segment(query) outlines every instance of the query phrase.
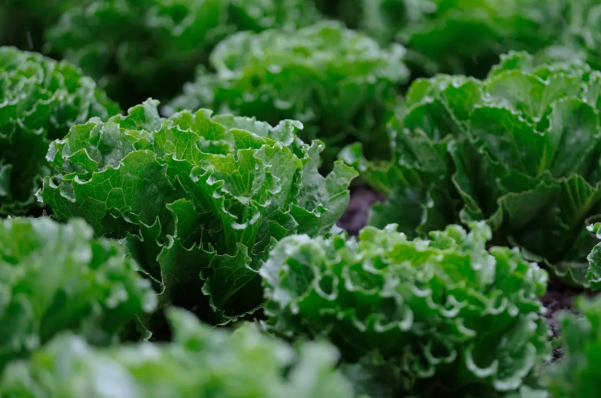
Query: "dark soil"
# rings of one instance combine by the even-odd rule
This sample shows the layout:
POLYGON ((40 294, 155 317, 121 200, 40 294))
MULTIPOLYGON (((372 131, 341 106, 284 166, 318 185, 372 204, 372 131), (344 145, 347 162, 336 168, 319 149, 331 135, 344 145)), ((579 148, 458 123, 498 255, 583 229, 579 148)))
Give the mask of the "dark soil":
POLYGON ((337 224, 340 227, 346 230, 350 236, 357 236, 359 231, 365 226, 367 225, 369 210, 373 204, 383 201, 386 197, 365 185, 360 185, 362 186, 354 187, 351 191, 351 196, 349 205, 337 224))
MULTIPOLYGON (((558 337, 558 316, 561 312, 572 310, 575 297, 581 294, 585 294, 591 296, 595 294, 576 288, 572 288, 564 284, 559 280, 550 276, 547 292, 540 300, 546 309, 545 316, 549 324, 553 338, 558 337)), ((384 196, 376 192, 372 189, 364 185, 353 188, 351 195, 350 203, 346 211, 339 221, 338 226, 346 230, 350 236, 357 236, 358 232, 367 224, 369 210, 372 205, 376 203, 384 200, 384 196)), ((554 350, 553 361, 561 358, 562 354, 561 347, 554 350)))
MULTIPOLYGON (((548 286, 547 293, 540 299, 546 310, 545 316, 549 325, 552 335, 552 339, 559 337, 559 333, 558 316, 563 312, 572 310, 575 298, 582 293, 581 289, 567 287, 558 280, 556 279, 551 279, 548 286)), ((554 349, 552 361, 557 361, 564 355, 561 346, 554 349)))
POLYGON ((572 309, 575 297, 583 293, 582 289, 567 287, 554 277, 549 281, 547 293, 541 298, 541 301, 547 310, 546 317, 550 326, 554 338, 558 336, 558 314, 562 311, 568 311, 572 309))

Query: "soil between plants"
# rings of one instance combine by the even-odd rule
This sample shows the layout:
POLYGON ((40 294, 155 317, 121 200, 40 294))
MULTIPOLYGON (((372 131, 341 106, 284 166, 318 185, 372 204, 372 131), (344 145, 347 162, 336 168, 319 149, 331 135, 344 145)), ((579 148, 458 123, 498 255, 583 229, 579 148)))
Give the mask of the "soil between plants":
POLYGON ((368 220, 369 210, 373 204, 386 200, 385 197, 371 188, 365 185, 361 185, 356 187, 351 188, 351 193, 350 202, 345 212, 340 219, 337 224, 341 228, 347 231, 350 236, 356 237, 361 229, 367 225, 368 220))
MULTIPOLYGON (((564 311, 571 311, 574 304, 574 300, 578 295, 583 294, 590 296, 596 295, 583 289, 573 288, 565 285, 558 279, 550 275, 550 280, 548 285, 547 292, 540 300, 546 309, 545 317, 550 327, 553 339, 559 336, 558 321, 558 315, 564 311)), ((363 227, 367 225, 368 220, 369 210, 373 204, 385 200, 384 196, 367 186, 363 185, 352 188, 349 206, 337 224, 340 227, 346 230, 350 236, 356 237, 358 233, 363 227)), ((559 347, 554 350, 553 361, 560 359, 562 355, 562 349, 559 347)))

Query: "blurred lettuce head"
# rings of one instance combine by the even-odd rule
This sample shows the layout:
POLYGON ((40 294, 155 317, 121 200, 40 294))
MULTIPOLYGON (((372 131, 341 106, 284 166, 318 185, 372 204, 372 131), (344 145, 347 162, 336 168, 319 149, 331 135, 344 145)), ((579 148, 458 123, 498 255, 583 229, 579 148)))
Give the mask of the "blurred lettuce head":
POLYGON ((88 74, 97 79, 110 95, 124 106, 132 106, 151 96, 157 97, 162 100, 171 98, 178 93, 183 83, 193 78, 195 69, 198 65, 206 63, 208 55, 214 46, 227 36, 239 30, 251 30, 260 31, 273 28, 290 29, 310 23, 317 18, 317 11, 304 0, 84 0, 65 11, 59 22, 47 32, 49 51, 62 55, 79 66, 88 74))
POLYGON ((172 343, 159 344, 143 343, 98 349, 89 346, 79 336, 63 334, 54 339, 49 345, 37 351, 29 361, 15 361, 8 368, 0 380, 0 388, 4 398, 38 397, 49 396, 67 398, 80 398, 84 392, 89 397, 163 398, 168 397, 192 398, 209 395, 233 398, 252 398, 256 397, 275 398, 289 397, 308 398, 353 398, 353 390, 349 383, 336 369, 337 351, 329 344, 312 342, 299 345, 297 350, 274 338, 262 334, 255 325, 246 324, 232 333, 200 324, 193 314, 171 308, 167 313, 175 337, 172 343))
POLYGON ((141 317, 155 309, 157 298, 148 281, 140 276, 120 245, 115 242, 93 239, 93 230, 81 220, 74 220, 66 224, 60 224, 47 218, 30 219, 17 218, 0 220, 0 371, 12 360, 27 357, 62 331, 72 331, 91 344, 102 345, 112 343, 136 317, 141 317))
POLYGON ((551 0, 312 0, 325 15, 342 20, 347 27, 358 30, 375 39, 383 46, 395 42, 404 45, 408 50, 406 61, 413 73, 422 76, 431 76, 437 73, 464 74, 479 77, 485 76, 491 66, 498 61, 499 55, 511 50, 536 52, 563 40, 563 36, 572 30, 578 31, 582 41, 594 37, 594 0, 571 2, 551 0), (587 29, 582 29, 583 24, 582 15, 587 22, 587 29))

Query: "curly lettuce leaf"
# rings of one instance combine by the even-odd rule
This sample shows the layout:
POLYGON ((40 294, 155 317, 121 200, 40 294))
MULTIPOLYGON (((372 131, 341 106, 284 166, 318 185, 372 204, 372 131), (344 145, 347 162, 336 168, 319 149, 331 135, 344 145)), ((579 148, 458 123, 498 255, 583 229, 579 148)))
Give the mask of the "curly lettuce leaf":
POLYGON ((64 334, 56 338, 47 346, 35 353, 31 360, 12 363, 0 380, 0 389, 4 398, 29 397, 36 398, 49 397, 80 398, 84 393, 88 398, 112 397, 147 398, 217 396, 233 398, 263 397, 268 398, 294 397, 303 398, 349 398, 354 394, 348 381, 335 370, 337 351, 326 343, 304 343, 295 350, 286 344, 271 337, 262 335, 255 325, 246 324, 232 333, 212 328, 198 322, 192 315, 181 310, 170 309, 168 315, 174 334, 174 342, 165 344, 144 343, 101 349, 90 347, 79 336, 64 334))
MULTIPOLYGON (((601 244, 599 243, 594 246, 590 252, 587 257, 589 264, 588 272, 586 276, 589 282, 590 288, 596 290, 601 289, 601 244)), ((589 239, 592 236, 598 240, 601 239, 601 223, 597 222, 588 226, 587 228, 589 239)))
POLYGON ((96 235, 122 239, 147 276, 154 282, 162 307, 169 303, 195 310, 203 319, 217 323, 233 319, 261 307, 263 300, 259 268, 277 241, 290 234, 305 233, 312 236, 327 233, 343 213, 349 201, 348 186, 357 173, 339 161, 327 178, 316 172, 323 144, 317 140, 308 146, 296 137, 302 126, 299 122, 287 120, 275 126, 249 118, 213 115, 211 111, 203 109, 195 113, 180 112, 167 119, 160 118, 157 111, 158 102, 150 100, 130 110, 128 116, 116 116, 106 123, 95 120, 73 127, 66 137, 53 143, 48 155, 56 175, 45 179, 40 198, 52 208, 58 220, 82 217, 94 228, 96 235))
POLYGON ((409 240, 391 224, 382 230, 367 226, 359 235, 359 242, 349 241, 343 236, 309 238, 306 234, 286 237, 276 247, 260 271, 266 287, 268 321, 273 331, 289 338, 303 336, 329 338, 338 346, 344 359, 380 375, 381 379, 392 378, 382 387, 396 388, 395 396, 499 396, 518 390, 537 374, 539 366, 550 357, 549 326, 539 314, 544 308, 537 298, 546 292, 547 273, 536 264, 525 261, 518 251, 496 246, 486 251, 486 245, 492 234, 490 228, 483 223, 477 223, 469 233, 458 226, 448 226, 445 231, 431 233, 430 240, 409 240))
POLYGON ((183 95, 173 100, 164 110, 168 114, 184 109, 195 109, 206 106, 224 113, 232 113, 244 116, 254 116, 273 124, 284 119, 300 120, 305 127, 301 134, 302 139, 310 140, 318 138, 326 144, 323 170, 330 170, 336 155, 342 146, 357 141, 365 143, 374 157, 388 152, 384 127, 394 108, 397 85, 405 81, 409 75, 402 61, 404 50, 398 45, 382 48, 373 40, 333 22, 323 22, 291 32, 272 30, 260 33, 243 32, 228 38, 219 44, 211 55, 210 62, 215 73, 208 73, 204 68, 200 69, 196 81, 185 86, 183 95))
POLYGON ((95 84, 90 78, 83 76, 80 70, 66 62, 58 62, 34 53, 21 51, 11 47, 1 47, 0 52, 0 215, 24 215, 37 206, 34 195, 41 183, 41 179, 50 172, 45 156, 51 140, 62 138, 71 126, 87 121, 91 117, 99 117, 105 119, 118 113, 119 109, 95 84))
POLYGON ((411 236, 424 234, 450 222, 486 221, 493 230, 493 242, 503 245, 518 245, 526 251, 531 259, 546 263, 561 277, 573 284, 586 285, 587 255, 596 242, 583 228, 596 220, 601 212, 601 176, 599 169, 601 154, 601 132, 598 112, 601 75, 582 62, 542 64, 526 53, 506 54, 485 80, 443 75, 417 81, 408 89, 406 109, 390 123, 393 150, 391 162, 371 163, 364 158, 360 146, 349 147, 339 156, 360 171, 363 177, 377 189, 389 195, 389 200, 372 211, 371 222, 377 226, 396 221, 411 236))
POLYGON ((125 255, 121 246, 113 242, 92 239, 93 231, 81 219, 62 225, 47 218, 33 219, 11 219, 0 221, 0 316, 0 371, 12 360, 26 357, 62 331, 72 331, 91 344, 106 344, 112 341, 128 322, 153 310, 156 303, 156 296, 147 280, 141 278, 125 255))

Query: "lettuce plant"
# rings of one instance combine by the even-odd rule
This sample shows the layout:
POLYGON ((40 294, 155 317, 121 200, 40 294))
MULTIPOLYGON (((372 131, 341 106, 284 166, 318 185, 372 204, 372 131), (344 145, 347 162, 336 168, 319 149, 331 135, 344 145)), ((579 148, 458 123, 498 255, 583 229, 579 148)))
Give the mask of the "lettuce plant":
POLYGON ((482 81, 464 77, 439 75, 431 79, 415 81, 407 94, 406 110, 390 124, 394 140, 394 160, 387 163, 369 163, 362 157, 360 146, 349 147, 341 156, 362 171, 364 178, 390 197, 387 202, 374 208, 370 223, 381 226, 391 222, 399 223, 403 232, 423 234, 457 221, 466 222, 485 220, 493 230, 493 241, 499 245, 516 244, 527 250, 531 258, 546 262, 571 283, 586 284, 587 256, 596 241, 584 227, 600 218, 601 202, 601 140, 599 114, 601 74, 580 63, 536 64, 530 56, 522 53, 511 53, 482 81))
POLYGON ((333 159, 342 146, 358 140, 367 144, 373 154, 387 153, 387 140, 384 133, 384 127, 395 102, 397 85, 409 77, 402 60, 404 50, 397 45, 384 49, 371 39, 332 22, 324 22, 289 33, 273 30, 260 33, 242 32, 221 42, 211 55, 210 62, 216 73, 208 73, 201 67, 196 82, 184 86, 184 94, 173 101, 164 109, 168 113, 183 109, 196 109, 203 106, 245 116, 253 116, 271 123, 288 118, 301 121, 305 127, 301 138, 324 140, 328 149, 324 156, 325 170, 331 168, 333 159))
MULTIPOLYGON (((265 282, 270 327, 276 333, 291 338, 299 336, 328 337, 338 346, 344 359, 350 363, 368 363, 379 368, 377 375, 393 374, 397 379, 397 390, 393 396, 496 397, 519 389, 527 384, 550 354, 549 333, 545 319, 537 314, 544 310, 538 299, 546 291, 547 273, 536 264, 525 261, 517 250, 496 247, 486 250, 486 242, 491 236, 490 227, 477 222, 469 233, 455 225, 431 234, 431 240, 409 240, 392 224, 381 230, 368 226, 360 232, 358 244, 340 235, 313 238, 303 235, 285 237, 276 247, 260 272, 265 282)), ((394 385, 389 379, 387 387, 394 385)))
MULTIPOLYGON (((398 30, 394 38, 404 44, 415 53, 414 59, 423 70, 429 73, 435 72, 462 73, 482 77, 498 59, 499 55, 511 50, 519 50, 535 52, 553 43, 557 36, 557 32, 564 28, 561 0, 519 0, 515 1, 495 0, 437 0, 433 2, 421 0, 417 9, 422 13, 421 19, 414 15, 407 25, 395 24, 398 30)), ((404 3, 406 12, 414 8, 411 0, 397 0, 396 3, 404 3)), ((382 18, 382 24, 387 22, 382 18)))
POLYGON ((228 20, 230 24, 234 25, 237 30, 243 31, 248 30, 257 32, 269 29, 276 28, 287 30, 293 30, 300 27, 307 26, 317 21, 321 16, 315 7, 310 1, 302 0, 223 0, 228 6, 228 20))
MULTIPOLYGON (((589 268, 586 277, 589 283, 589 287, 592 289, 597 290, 601 289, 601 243, 599 243, 593 247, 587 258, 589 262, 589 268)), ((596 223, 588 226, 587 230, 596 237, 597 240, 601 239, 601 223, 596 223)))
POLYGON ((569 61, 573 59, 583 59, 596 70, 601 70, 601 57, 599 56, 601 49, 601 34, 597 27, 601 21, 601 6, 598 1, 592 0, 583 0, 575 2, 567 1, 563 2, 562 14, 565 20, 565 25, 554 43, 537 54, 542 59, 548 59, 569 61))
POLYGON ((3 398, 35 398, 58 397, 64 398, 99 397, 156 398, 174 397, 181 398, 217 397, 240 398, 280 398, 284 397, 307 398, 352 398, 353 392, 347 380, 335 370, 336 350, 325 343, 305 343, 299 347, 298 354, 285 343, 261 334, 256 327, 246 325, 232 333, 202 325, 192 316, 182 311, 170 310, 169 315, 174 333, 174 342, 166 344, 143 343, 102 349, 91 348, 78 336, 66 334, 59 336, 46 347, 36 352, 30 361, 15 362, 6 371, 0 382, 0 390, 3 398))
POLYGON ((58 62, 34 53, 20 51, 11 47, 1 47, 0 52, 0 215, 13 214, 24 214, 31 210, 36 204, 34 195, 41 182, 41 178, 48 173, 49 169, 45 156, 51 140, 64 137, 71 125, 84 122, 91 117, 107 118, 119 112, 118 106, 106 98, 105 94, 97 88, 92 80, 82 75, 80 70, 65 62, 58 62))
MULTIPOLYGON (((596 397, 601 393, 601 387, 598 382, 598 367, 601 343, 601 299, 589 300, 582 297, 576 300, 575 307, 579 315, 564 313, 560 320, 561 338, 560 342, 564 356, 557 362, 548 367, 542 379, 549 392, 549 397, 556 398, 565 398, 578 396, 583 398, 596 397)), ((547 398, 545 395, 540 398, 547 398)))
POLYGON ((62 226, 47 218, 34 219, 9 219, 0 221, 0 371, 12 360, 25 357, 62 331, 73 331, 92 344, 105 344, 111 342, 115 334, 120 332, 128 322, 147 311, 151 311, 156 303, 156 296, 147 280, 140 277, 125 257, 121 246, 116 243, 92 239, 93 231, 81 219, 62 226))
POLYGON ((328 232, 346 208, 349 199, 348 186, 357 173, 340 161, 325 179, 317 171, 322 143, 303 144, 295 134, 303 125, 294 121, 283 121, 275 127, 249 118, 226 116, 211 116, 211 111, 183 112, 164 120, 157 115, 157 101, 151 100, 131 109, 127 117, 117 116, 104 123, 94 118, 86 124, 75 126, 65 138, 53 143, 48 155, 56 174, 46 179, 40 197, 51 206, 59 220, 82 217, 93 227, 97 235, 125 240, 132 255, 155 284, 162 305, 171 303, 195 310, 202 318, 215 322, 231 319, 255 309, 263 302, 261 279, 257 271, 277 241, 292 233, 306 233, 312 236, 328 232))
POLYGON ((150 97, 169 99, 176 94, 183 83, 193 78, 195 68, 206 61, 209 51, 223 38, 234 31, 242 29, 262 30, 277 27, 293 27, 297 24, 311 23, 318 13, 303 0, 263 0, 259 1, 239 0, 84 0, 64 13, 60 21, 47 33, 50 51, 62 54, 100 82, 110 95, 124 106, 132 106, 150 97))
POLYGON ((408 48, 407 60, 414 71, 421 75, 439 73, 467 74, 482 77, 498 59, 499 55, 510 50, 519 50, 536 52, 556 42, 567 28, 565 18, 565 3, 583 3, 557 0, 384 0, 313 0, 324 13, 342 19, 349 27, 361 30, 383 44, 397 41, 408 48))
POLYGON ((426 15, 433 13, 436 8, 436 2, 421 0, 311 0, 325 16, 341 20, 347 27, 365 32, 382 44, 388 44, 401 36, 401 31, 410 27, 423 20, 426 15))

